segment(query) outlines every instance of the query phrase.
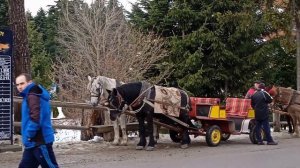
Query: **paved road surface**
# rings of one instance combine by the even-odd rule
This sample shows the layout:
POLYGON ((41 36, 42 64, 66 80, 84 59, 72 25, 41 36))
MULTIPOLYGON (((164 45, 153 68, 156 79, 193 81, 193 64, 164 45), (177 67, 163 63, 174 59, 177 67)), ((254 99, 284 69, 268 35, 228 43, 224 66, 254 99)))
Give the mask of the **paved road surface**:
MULTIPOLYGON (((207 147, 203 136, 192 140, 191 148, 185 149, 180 149, 178 144, 172 143, 168 138, 163 136, 160 140, 155 151, 136 151, 135 146, 136 140, 131 140, 129 146, 112 146, 108 143, 104 142, 91 144, 87 142, 73 143, 55 144, 55 150, 59 164, 63 168, 134 168, 138 167, 147 168, 229 168, 300 168, 300 138, 293 138, 285 132, 281 133, 274 133, 274 137, 279 141, 279 145, 275 146, 266 145, 262 146, 251 144, 248 135, 232 136, 228 142, 224 142, 217 147, 207 147)), ((14 152, 12 153, 0 153, 0 167, 17 167, 19 161, 21 156, 21 152, 14 152)))

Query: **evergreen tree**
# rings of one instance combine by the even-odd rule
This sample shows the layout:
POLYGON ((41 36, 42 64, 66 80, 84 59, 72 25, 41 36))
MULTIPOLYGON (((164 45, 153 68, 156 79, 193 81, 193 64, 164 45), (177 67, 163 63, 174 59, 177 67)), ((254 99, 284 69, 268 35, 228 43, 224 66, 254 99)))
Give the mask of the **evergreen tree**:
POLYGON ((282 38, 278 38, 271 41, 272 46, 271 44, 270 50, 272 50, 273 54, 268 56, 268 58, 269 66, 265 67, 265 69, 260 72, 264 80, 269 81, 270 84, 274 84, 278 86, 289 87, 296 88, 296 77, 295 79, 296 71, 296 64, 295 57, 296 49, 291 50, 287 50, 287 48, 284 48, 282 43, 283 39, 282 38))
POLYGON ((7 0, 0 0, 0 29, 5 28, 9 27, 8 26, 9 17, 8 16, 8 4, 7 0))
POLYGON ((64 50, 61 47, 58 41, 57 42, 58 32, 58 23, 61 16, 62 18, 62 8, 67 5, 70 6, 69 11, 67 11, 71 14, 74 14, 73 16, 75 16, 73 9, 72 8, 73 4, 88 5, 82 1, 84 0, 71 0, 73 1, 67 0, 57 0, 55 5, 50 6, 47 17, 46 18, 46 31, 42 33, 44 33, 43 37, 47 37, 44 40, 45 49, 49 54, 51 58, 55 61, 55 58, 59 57, 63 57, 64 50))
POLYGON ((269 66, 267 59, 274 58, 273 47, 281 47, 270 42, 263 41, 264 36, 274 31, 265 16, 267 12, 261 10, 262 5, 251 0, 244 0, 237 3, 233 0, 216 1, 206 0, 185 1, 181 0, 174 1, 158 0, 151 0, 149 1, 140 1, 134 5, 133 10, 128 16, 132 24, 137 27, 146 31, 153 31, 166 37, 169 37, 169 47, 171 55, 168 61, 174 65, 174 73, 170 79, 172 83, 178 83, 180 87, 190 91, 196 96, 222 97, 227 96, 243 96, 254 79, 262 77, 264 69, 269 66))
POLYGON ((51 68, 52 63, 51 58, 47 53, 44 46, 43 35, 43 34, 39 32, 36 28, 35 22, 33 21, 28 21, 28 27, 29 37, 28 35, 29 43, 29 48, 31 55, 31 72, 33 79, 37 82, 42 84, 46 87, 50 86, 52 82, 51 77, 52 77, 51 68))
POLYGON ((282 86, 296 88, 296 61, 295 63, 296 55, 296 47, 295 36, 293 32, 294 27, 292 23, 293 17, 288 9, 285 9, 285 4, 278 5, 271 0, 268 4, 267 9, 265 9, 263 17, 267 22, 267 27, 268 31, 264 35, 268 41, 269 45, 269 51, 273 51, 268 54, 265 59, 269 61, 268 66, 258 72, 262 77, 264 79, 270 83, 276 84, 278 86, 282 86))
POLYGON ((46 11, 45 11, 41 8, 40 8, 37 13, 35 17, 33 18, 34 24, 32 25, 36 26, 33 28, 35 29, 40 33, 42 34, 42 40, 45 41, 47 40, 47 31, 49 31, 47 23, 47 19, 48 17, 46 15, 46 11))

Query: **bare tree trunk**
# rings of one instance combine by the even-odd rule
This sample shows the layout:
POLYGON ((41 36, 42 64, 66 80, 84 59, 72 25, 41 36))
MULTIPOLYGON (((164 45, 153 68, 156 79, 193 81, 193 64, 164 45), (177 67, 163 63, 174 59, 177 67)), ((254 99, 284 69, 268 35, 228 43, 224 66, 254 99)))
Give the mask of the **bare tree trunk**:
MULTIPOLYGON (((8 0, 9 8, 9 24, 11 29, 13 33, 13 69, 14 67, 13 77, 15 77, 21 73, 30 73, 30 59, 29 54, 28 37, 26 20, 25 13, 24 4, 24 0, 8 0)), ((21 121, 21 115, 20 108, 15 106, 14 111, 14 120, 17 121, 21 121)), ((20 129, 21 128, 15 128, 15 133, 19 133, 20 129)))
POLYGON ((27 26, 24 7, 24 0, 9 0, 9 13, 10 27, 13 33, 13 37, 14 43, 13 48, 14 68, 14 76, 18 75, 23 72, 30 73, 30 58, 29 54, 28 37, 27 26))

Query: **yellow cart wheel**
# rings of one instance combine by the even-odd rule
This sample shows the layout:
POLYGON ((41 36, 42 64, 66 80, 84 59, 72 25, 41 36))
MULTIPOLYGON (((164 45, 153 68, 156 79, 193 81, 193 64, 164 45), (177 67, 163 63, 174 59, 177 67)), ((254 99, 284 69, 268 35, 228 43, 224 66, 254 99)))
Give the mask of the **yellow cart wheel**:
POLYGON ((207 131, 206 132, 206 144, 207 142, 208 146, 213 146, 211 147, 218 146, 221 141, 222 137, 222 133, 220 127, 216 125, 212 125, 214 126, 209 127, 207 131))

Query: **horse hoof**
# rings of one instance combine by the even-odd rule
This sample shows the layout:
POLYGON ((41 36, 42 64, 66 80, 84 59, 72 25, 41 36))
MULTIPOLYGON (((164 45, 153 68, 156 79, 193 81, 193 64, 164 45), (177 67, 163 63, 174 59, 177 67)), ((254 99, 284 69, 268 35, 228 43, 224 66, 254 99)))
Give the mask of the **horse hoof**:
POLYGON ((120 146, 127 146, 127 142, 121 142, 120 146))
POLYGON ((299 138, 299 134, 294 133, 294 134, 291 135, 295 138, 299 138))
POLYGON ((154 149, 154 147, 148 146, 147 145, 146 151, 153 151, 154 149))
POLYGON ((113 141, 112 144, 116 146, 119 145, 118 141, 113 141))
POLYGON ((136 146, 136 150, 140 150, 144 149, 144 146, 136 146))
POLYGON ((180 148, 185 149, 189 147, 188 144, 184 144, 180 146, 182 147, 180 148))

